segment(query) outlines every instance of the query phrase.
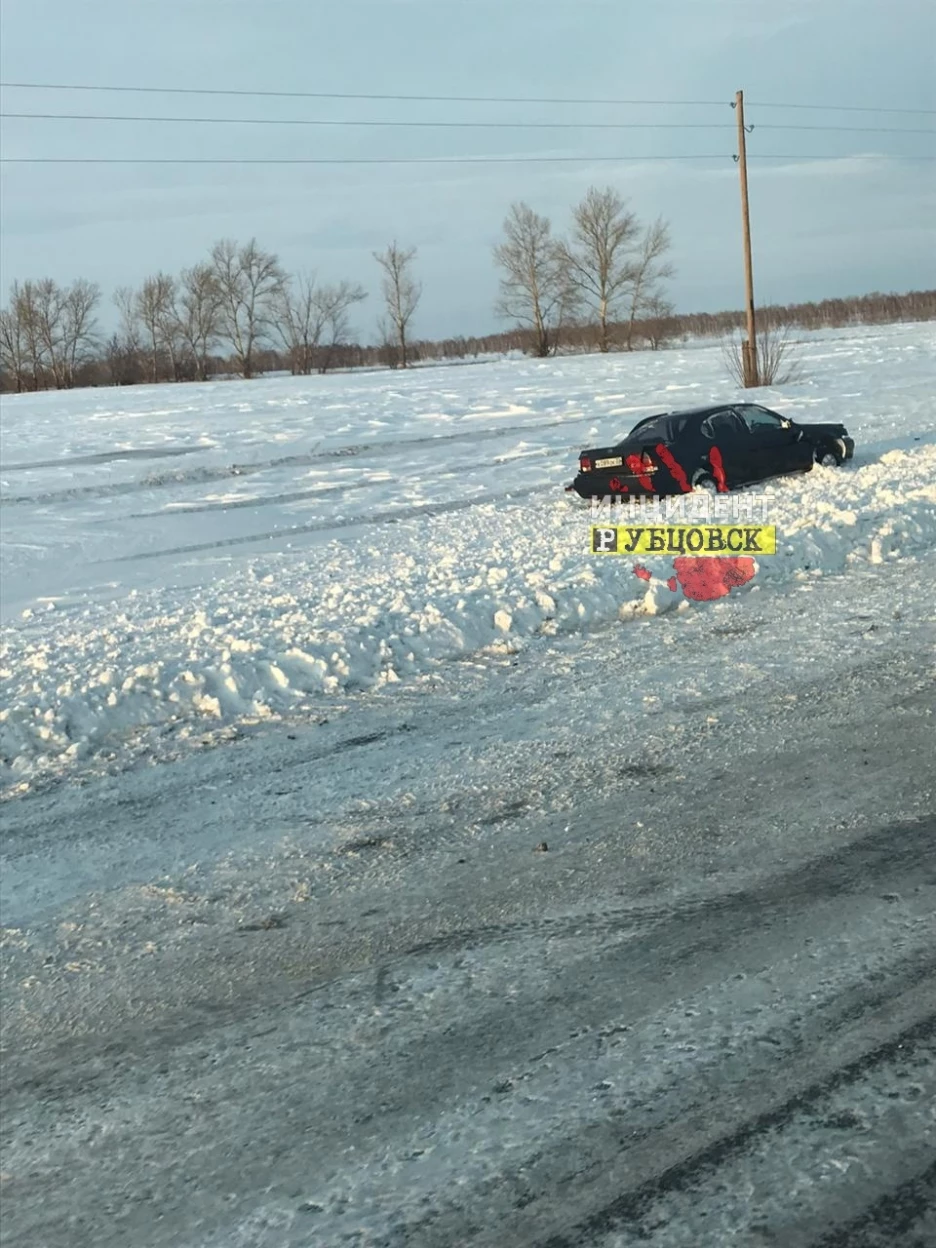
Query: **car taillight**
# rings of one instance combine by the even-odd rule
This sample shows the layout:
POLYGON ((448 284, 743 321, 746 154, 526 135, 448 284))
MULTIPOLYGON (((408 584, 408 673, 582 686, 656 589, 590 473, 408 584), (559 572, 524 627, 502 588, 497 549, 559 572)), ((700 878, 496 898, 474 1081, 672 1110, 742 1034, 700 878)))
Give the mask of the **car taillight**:
POLYGON ((580 468, 582 472, 591 472, 593 465, 591 459, 586 456, 580 456, 580 468))

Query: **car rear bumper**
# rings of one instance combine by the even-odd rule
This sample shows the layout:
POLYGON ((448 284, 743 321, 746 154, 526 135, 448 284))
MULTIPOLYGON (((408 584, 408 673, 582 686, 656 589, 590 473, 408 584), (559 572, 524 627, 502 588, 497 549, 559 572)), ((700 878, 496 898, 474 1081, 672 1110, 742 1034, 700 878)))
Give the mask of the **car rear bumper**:
POLYGON ((643 498, 654 497, 666 492, 665 488, 661 489, 662 482, 653 489, 654 477, 648 477, 649 488, 634 475, 597 472, 579 473, 571 483, 565 487, 566 492, 574 492, 584 499, 618 497, 625 501, 634 498, 643 498))

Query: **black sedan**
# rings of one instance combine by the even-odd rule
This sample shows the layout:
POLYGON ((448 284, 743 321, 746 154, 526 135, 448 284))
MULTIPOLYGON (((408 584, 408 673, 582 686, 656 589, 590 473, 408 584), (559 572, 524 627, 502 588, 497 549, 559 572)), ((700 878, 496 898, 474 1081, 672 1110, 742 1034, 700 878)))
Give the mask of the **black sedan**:
POLYGON ((578 476, 566 489, 585 498, 667 496, 700 488, 722 492, 784 474, 810 471, 814 464, 839 465, 854 456, 854 442, 842 424, 801 424, 755 403, 737 403, 655 415, 640 421, 623 440, 614 445, 580 452, 578 476))

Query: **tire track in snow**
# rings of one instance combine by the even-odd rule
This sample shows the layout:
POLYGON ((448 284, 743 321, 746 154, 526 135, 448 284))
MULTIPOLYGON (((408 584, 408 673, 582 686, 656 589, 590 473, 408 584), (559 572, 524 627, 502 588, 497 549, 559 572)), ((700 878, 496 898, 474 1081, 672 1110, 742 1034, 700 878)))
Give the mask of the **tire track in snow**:
POLYGON ((659 909, 640 910, 631 906, 574 916, 547 918, 451 932, 405 951, 404 956, 426 956, 512 942, 534 935, 546 940, 630 932, 667 918, 668 930, 662 933, 654 926, 650 939, 655 948, 689 945, 692 932, 709 952, 729 944, 746 931, 756 932, 764 923, 795 906, 804 910, 829 898, 867 891, 867 880, 894 872, 922 873, 931 862, 936 834, 936 818, 900 828, 890 827, 787 874, 769 878, 760 887, 659 909))
MULTIPOLYGON (((139 1166, 137 1114, 152 1130, 181 1135, 190 1154, 185 1170, 213 1185, 219 1167, 235 1166, 223 1179, 233 1191, 248 1177, 254 1192, 294 1186, 287 1155, 308 1150, 284 1142, 282 1115, 264 1091, 267 1061, 285 1061, 283 1095, 295 1099, 295 1063, 338 1064, 341 1080, 319 1078, 320 1091, 303 1094, 300 1121, 317 1121, 326 1152, 345 1133, 357 1144, 345 1162, 352 1187, 361 1165, 362 1207, 379 1198, 386 1245, 414 1248, 488 1244, 495 1225, 499 1243, 536 1244, 541 1248, 593 1248, 599 1236, 667 1225, 665 1201, 717 1204, 734 1165, 746 1165, 758 1150, 797 1156, 825 1119, 841 1112, 833 1098, 887 1104, 888 1087, 916 1069, 936 1033, 932 955, 926 950, 865 976, 857 962, 841 987, 766 1015, 720 1051, 702 1036, 732 1035, 725 1009, 745 1004, 724 968, 757 962, 741 931, 734 943, 742 958, 726 959, 685 931, 687 965, 671 962, 664 948, 648 960, 637 958, 628 981, 614 979, 614 965, 629 960, 630 946, 599 945, 594 952, 605 983, 627 982, 625 995, 587 987, 596 963, 577 954, 551 966, 581 986, 570 998, 558 983, 545 998, 531 984, 513 1001, 488 998, 480 1016, 446 1028, 437 1017, 417 1044, 399 1034, 410 1006, 402 996, 403 1016, 394 1012, 395 994, 443 969, 378 962, 276 1005, 255 999, 249 1012, 204 1004, 174 1036, 150 1027, 145 1036, 108 1031, 108 1101, 122 1165, 139 1166), (468 1141, 466 1177, 457 1184, 445 1181, 458 1145, 439 1150, 434 1178, 399 1164, 426 1122, 445 1124, 451 1088, 446 1072, 454 1062, 469 1124, 477 1115, 496 1111, 470 1107, 499 1070, 511 1069, 511 1077, 489 1102, 506 1105, 505 1096, 548 1096, 552 1079, 586 1081, 597 1048, 600 1060, 639 1064, 629 1047, 647 1029, 642 1045, 669 1050, 658 1072, 601 1106, 585 1102, 577 1115, 566 1087, 563 1119, 524 1139, 525 1157, 514 1143, 501 1168, 479 1170, 468 1141), (388 1031, 378 1071, 370 1052, 317 1037, 312 1047, 299 1036, 344 1010, 361 1019, 369 1009, 375 969, 388 1031), (682 986, 697 978, 685 1000, 703 1007, 710 998, 719 1022, 697 1024, 702 1053, 685 1069, 673 1057, 679 1046, 655 1041, 669 1017, 666 1001, 679 1013, 682 986), (214 1113, 190 1120, 185 1101, 218 1105, 227 1079, 238 1085, 237 1130, 250 1146, 231 1155, 229 1130, 217 1132, 214 1113), (366 1108, 374 1094, 363 1068, 393 1085, 392 1108, 381 1106, 385 1145, 371 1139, 366 1108), (173 1111, 165 1073, 178 1066, 192 1093, 173 1111), (208 1044, 225 1056, 214 1075, 202 1065, 208 1044), (557 1204, 578 1219, 568 1230, 555 1231, 557 1204), (548 1045, 550 1032, 574 1022, 567 1039, 548 1045), (341 1111, 329 1126, 327 1101, 342 1097, 341 1111), (607 1198, 622 1168, 632 1181, 607 1198), (714 1091, 728 1084, 735 1094, 723 1099, 714 1091), (523 1058, 539 1041, 546 1045, 542 1053, 523 1058), (736 1070, 740 1052, 745 1058, 743 1080, 736 1070), (640 994, 660 979, 648 998, 640 994)), ((102 1072, 96 1035, 46 1051, 44 1071, 30 1051, 20 1054, 9 1100, 10 1117, 18 1119, 31 1101, 62 1107, 66 1117, 50 1155, 30 1160, 37 1141, 17 1140, 19 1242, 57 1243, 62 1214, 27 1196, 33 1184, 48 1184, 47 1167, 68 1158, 99 1111, 102 1072)), ((800 928, 782 911, 766 917, 758 938, 779 960, 788 957, 800 928)), ((281 1243, 339 1243, 350 1228, 343 1209, 331 1208, 323 1240, 282 1238, 281 1243)), ((137 1243, 189 1242, 151 1220, 136 1227, 137 1243)), ((94 1166, 106 1192, 115 1181, 112 1163, 95 1144, 79 1169, 94 1166)), ((535 933, 512 967, 516 978, 540 960, 535 933)), ((174 1166, 164 1163, 152 1178, 158 1187, 172 1182, 174 1166)), ((863 881, 878 890, 890 881, 887 870, 863 881)), ((908 1154, 919 1142, 905 1138, 899 1142, 908 1154)), ((866 869, 859 852, 853 866, 857 875, 866 869)))
MULTIPOLYGON (((347 493, 358 490, 401 485, 405 478, 398 476, 333 485, 328 485, 276 494, 266 494, 213 502, 178 505, 170 504, 162 508, 144 512, 130 513, 129 518, 134 519, 164 518, 179 515, 212 512, 217 513, 242 509, 259 508, 347 493)), ((469 472, 481 467, 514 463, 557 453, 551 447, 528 452, 521 456, 502 456, 489 460, 477 460, 467 464, 453 465, 442 477, 469 472)), ((569 453, 574 453, 576 448, 564 448, 569 453)))
POLYGON ((925 1244, 933 1242, 932 1229, 936 1223, 936 1161, 915 1178, 895 1188, 876 1201, 854 1220, 830 1232, 817 1241, 814 1248, 890 1248, 898 1242, 908 1248, 925 1248, 925 1244), (910 1232, 928 1216, 930 1220, 929 1237, 910 1238, 910 1232))
MULTIPOLYGON (((857 1089, 884 1066, 898 1072, 914 1062, 920 1052, 933 1055, 932 1041, 936 1038, 936 1014, 931 1013, 802 1088, 786 1100, 747 1119, 694 1152, 627 1191, 580 1223, 571 1233, 555 1235, 539 1242, 536 1248, 594 1248, 597 1235, 606 1235, 630 1222, 638 1238, 646 1238, 641 1226, 656 1205, 673 1192, 684 1193, 717 1174, 726 1162, 766 1136, 793 1125, 796 1119, 814 1115, 824 1099, 852 1085, 857 1089)), ((816 1248, 832 1245, 855 1248, 847 1225, 815 1241, 816 1248)), ((908 1186, 917 1192, 931 1181, 935 1167, 930 1167, 908 1186)), ((895 1195, 891 1193, 871 1207, 890 1214, 895 1195)), ((868 1211, 853 1221, 852 1227, 866 1224, 868 1211)))
POLYGON ((99 465, 125 460, 171 458, 216 449, 213 444, 182 447, 131 448, 107 452, 101 452, 60 458, 8 464, 3 465, 3 472, 15 472, 50 468, 99 465))
POLYGON ((156 474, 133 481, 75 487, 30 494, 3 496, 0 500, 3 506, 31 505, 114 497, 168 487, 205 484, 277 469, 302 467, 386 452, 396 456, 412 449, 465 441, 483 442, 518 433, 536 433, 542 430, 578 424, 595 419, 595 413, 583 413, 573 418, 563 418, 545 422, 461 431, 443 435, 349 444, 338 447, 240 464, 156 474))
POLYGON ((277 529, 255 534, 131 554, 108 560, 94 561, 106 565, 184 555, 278 539, 286 539, 310 533, 336 531, 363 526, 386 524, 461 511, 491 503, 524 498, 543 490, 542 483, 530 487, 480 495, 467 499, 412 505, 339 520, 316 521, 303 525, 277 529))

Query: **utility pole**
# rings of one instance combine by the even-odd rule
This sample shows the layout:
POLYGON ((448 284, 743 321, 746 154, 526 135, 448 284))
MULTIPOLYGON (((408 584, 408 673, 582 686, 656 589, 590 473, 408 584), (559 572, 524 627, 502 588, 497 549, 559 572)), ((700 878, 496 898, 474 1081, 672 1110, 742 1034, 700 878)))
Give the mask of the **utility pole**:
POLYGON ((738 158, 740 174, 746 298, 746 322, 747 338, 742 344, 742 359, 744 383, 745 387, 756 387, 760 384, 756 338, 751 241, 746 152, 746 134, 744 122, 743 91, 736 92, 736 104, 738 135, 738 158))

